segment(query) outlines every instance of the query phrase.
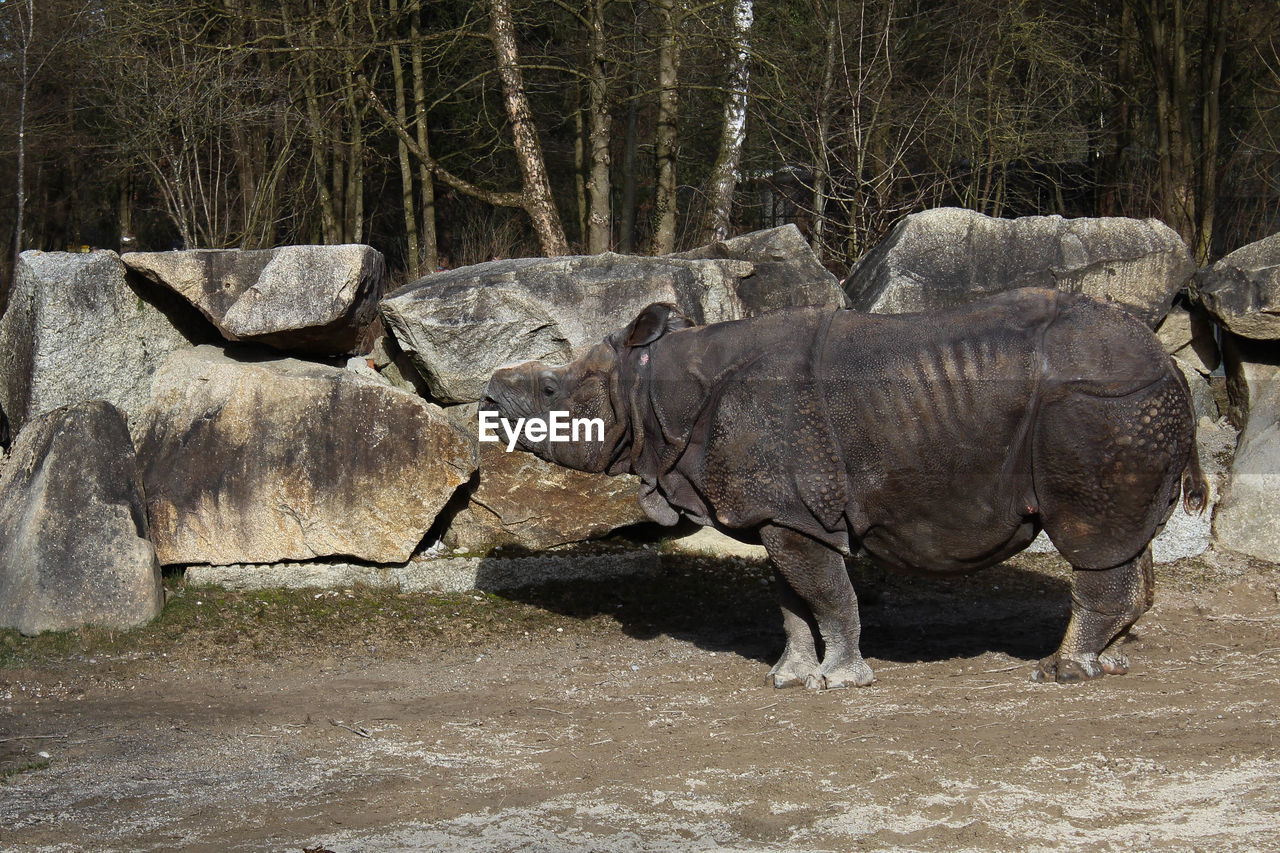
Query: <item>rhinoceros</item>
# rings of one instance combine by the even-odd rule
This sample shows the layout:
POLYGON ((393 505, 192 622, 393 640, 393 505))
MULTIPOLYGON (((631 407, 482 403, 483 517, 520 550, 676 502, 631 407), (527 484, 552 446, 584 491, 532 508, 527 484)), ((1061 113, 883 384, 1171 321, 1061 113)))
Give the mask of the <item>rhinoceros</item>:
POLYGON ((998 563, 1026 547, 1042 528, 1074 569, 1071 618, 1059 649, 1033 666, 1033 680, 1071 682, 1129 670, 1115 643, 1152 604, 1154 583, 1150 543, 1174 510, 1181 490, 1186 512, 1202 511, 1208 492, 1195 447, 1192 410, 1185 380, 1147 327, 1116 307, 1059 291, 1029 287, 951 309, 916 314, 878 315, 818 307, 786 309, 742 320, 695 326, 671 304, 655 304, 573 362, 559 367, 530 362, 497 370, 487 385, 480 409, 506 419, 546 419, 555 411, 604 425, 589 441, 518 440, 520 448, 575 470, 639 475, 642 507, 653 520, 670 526, 681 516, 731 533, 757 533, 774 563, 786 645, 766 681, 777 687, 831 688, 870 684, 875 677, 860 653, 858 605, 843 558, 858 551, 894 568, 939 573, 967 572, 998 563), (825 648, 819 661, 815 632, 825 648))

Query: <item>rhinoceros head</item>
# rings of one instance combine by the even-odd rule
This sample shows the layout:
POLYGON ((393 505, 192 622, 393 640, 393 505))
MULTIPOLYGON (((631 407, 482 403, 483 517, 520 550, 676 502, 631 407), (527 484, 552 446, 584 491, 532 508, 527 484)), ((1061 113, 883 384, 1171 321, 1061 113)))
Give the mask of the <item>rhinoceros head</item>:
POLYGON ((520 419, 550 421, 552 412, 568 412, 568 419, 599 420, 603 423, 603 441, 599 429, 580 431, 581 440, 557 441, 531 441, 522 431, 515 445, 546 460, 581 471, 619 473, 629 470, 628 446, 632 431, 631 412, 623 374, 630 361, 648 362, 644 353, 636 353, 669 331, 693 325, 673 304, 656 303, 648 307, 626 328, 611 334, 574 362, 556 367, 534 361, 498 369, 488 382, 479 410, 494 411, 512 425, 520 419))

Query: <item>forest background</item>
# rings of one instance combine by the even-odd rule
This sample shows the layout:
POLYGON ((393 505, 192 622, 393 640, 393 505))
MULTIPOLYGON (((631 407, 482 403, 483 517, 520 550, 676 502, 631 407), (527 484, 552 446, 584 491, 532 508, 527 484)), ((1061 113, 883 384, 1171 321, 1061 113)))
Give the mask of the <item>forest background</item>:
POLYGON ((294 243, 368 243, 385 253, 396 283, 441 268, 503 257, 603 252, 666 253, 753 229, 795 222, 838 276, 911 211, 956 204, 996 216, 1043 214, 1158 217, 1180 232, 1201 264, 1280 228, 1280 2, 1269 0, 342 0, 0 0, 0 233, 12 238, 0 253, 0 305, 19 250, 263 247, 294 243))

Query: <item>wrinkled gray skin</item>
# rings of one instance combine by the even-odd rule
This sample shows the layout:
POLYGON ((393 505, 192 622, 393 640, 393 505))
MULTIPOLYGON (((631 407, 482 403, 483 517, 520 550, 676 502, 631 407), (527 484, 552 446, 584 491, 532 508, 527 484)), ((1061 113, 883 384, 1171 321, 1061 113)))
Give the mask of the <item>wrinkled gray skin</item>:
POLYGON ((792 309, 696 329, 671 305, 656 304, 572 364, 553 368, 535 361, 496 372, 481 405, 511 419, 567 409, 573 417, 601 417, 607 426, 604 442, 520 444, 540 457, 583 471, 633 472, 643 479, 641 502, 654 521, 673 525, 680 515, 733 532, 757 531, 774 562, 787 644, 768 683, 820 689, 871 683, 874 675, 860 654, 857 602, 842 557, 859 548, 891 567, 940 573, 969 571, 995 564, 1026 547, 1042 527, 1075 569, 1071 619, 1059 651, 1036 664, 1032 678, 1065 682, 1127 672, 1128 660, 1110 648, 1151 604, 1154 587, 1150 542, 1174 509, 1181 488, 1187 510, 1201 509, 1208 489, 1195 454, 1192 412, 1185 382, 1150 331, 1118 309, 1054 290, 1024 289, 958 308, 925 314, 886 316, 818 308, 792 309), (820 661, 815 636, 826 650, 820 661))

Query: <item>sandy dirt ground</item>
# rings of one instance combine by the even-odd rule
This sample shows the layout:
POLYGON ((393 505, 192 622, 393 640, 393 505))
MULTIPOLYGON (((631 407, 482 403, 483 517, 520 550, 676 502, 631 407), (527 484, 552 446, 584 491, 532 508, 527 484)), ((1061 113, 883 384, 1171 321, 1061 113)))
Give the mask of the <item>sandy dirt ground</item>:
POLYGON ((764 565, 741 561, 665 557, 659 574, 490 595, 401 595, 368 591, 237 593, 172 583, 172 601, 156 626, 123 636, 94 633, 35 642, 6 636, 0 676, 0 850, 566 851, 875 850, 1274 850, 1280 814, 1280 569, 1209 559, 1161 568, 1159 598, 1126 645, 1134 671, 1075 687, 1030 683, 1031 663, 1056 647, 1067 618, 1069 571, 1058 558, 1023 556, 1013 563, 962 579, 921 579, 853 566, 865 625, 863 649, 879 680, 868 688, 821 693, 765 688, 763 678, 783 639, 764 565))

